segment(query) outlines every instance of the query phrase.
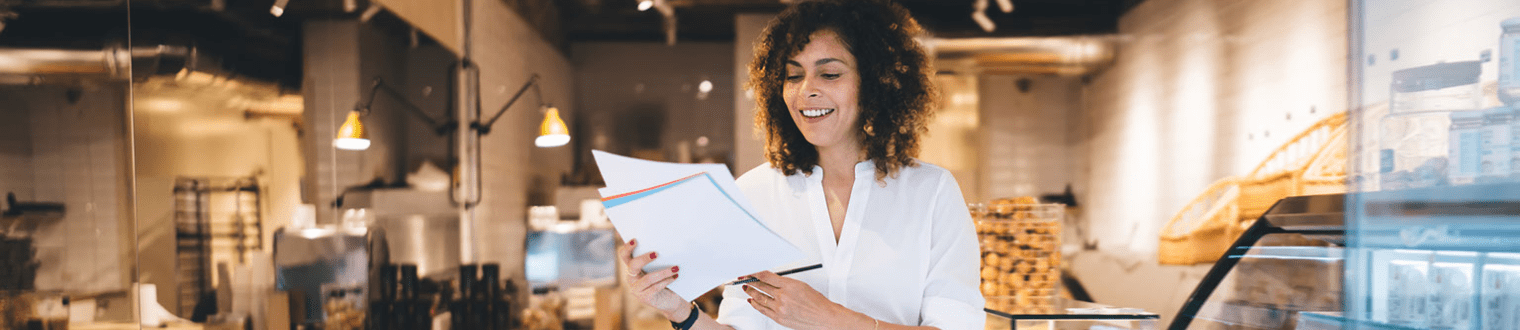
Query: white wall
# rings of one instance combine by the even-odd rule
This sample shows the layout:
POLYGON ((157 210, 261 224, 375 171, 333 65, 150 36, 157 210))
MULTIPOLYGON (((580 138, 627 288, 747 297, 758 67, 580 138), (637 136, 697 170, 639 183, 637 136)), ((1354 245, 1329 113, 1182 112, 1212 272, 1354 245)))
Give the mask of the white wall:
POLYGON ((1098 301, 1116 305, 1139 307, 1171 317, 1203 272, 1201 267, 1158 266, 1155 261, 1159 231, 1164 223, 1215 179, 1245 174, 1293 136, 1321 118, 1346 109, 1346 1, 1297 0, 1149 0, 1122 17, 1118 28, 1123 40, 1114 66, 1095 76, 1084 95, 1086 113, 1081 122, 1089 127, 1080 138, 1088 158, 1085 193, 1078 196, 1099 251, 1077 256, 1074 269, 1098 301))
POLYGON ((977 90, 980 97, 980 134, 981 188, 978 195, 984 200, 1000 198, 1062 193, 1069 183, 1076 189, 1083 153, 1079 146, 1080 132, 1077 128, 1082 115, 1081 100, 1083 89, 1079 78, 1072 77, 988 75, 980 77, 977 90), (1029 91, 1020 91, 1017 85, 1021 79, 1029 80, 1029 91))
MULTIPOLYGON (((173 187, 177 178, 200 178, 223 182, 236 178, 255 177, 261 189, 262 250, 255 253, 272 254, 273 232, 289 225, 296 205, 300 203, 300 186, 304 163, 299 146, 300 138, 292 120, 269 118, 244 118, 249 103, 268 102, 280 97, 273 85, 249 83, 204 85, 175 80, 171 77, 144 78, 133 86, 134 166, 137 233, 139 281, 157 285, 159 302, 172 312, 182 313, 181 306, 193 306, 194 301, 180 301, 178 291, 175 217, 177 197, 173 187)), ((218 248, 212 254, 211 268, 224 261, 231 267, 243 266, 235 259, 231 245, 213 244, 218 248)), ((226 221, 233 208, 217 198, 207 208, 215 221, 226 221)))

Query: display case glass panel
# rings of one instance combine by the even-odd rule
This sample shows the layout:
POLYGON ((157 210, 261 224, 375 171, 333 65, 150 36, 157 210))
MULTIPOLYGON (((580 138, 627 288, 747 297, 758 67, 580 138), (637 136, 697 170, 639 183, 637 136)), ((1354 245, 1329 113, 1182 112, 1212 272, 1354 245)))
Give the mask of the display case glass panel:
POLYGON ((1355 0, 1351 1, 1350 74, 1352 144, 1350 172, 1352 193, 1347 195, 1346 310, 1343 314, 1315 314, 1301 320, 1300 325, 1315 328, 1462 329, 1520 329, 1514 301, 1520 290, 1514 283, 1520 268, 1516 253, 1520 251, 1520 122, 1515 119, 1520 107, 1520 1, 1375 1, 1355 0))

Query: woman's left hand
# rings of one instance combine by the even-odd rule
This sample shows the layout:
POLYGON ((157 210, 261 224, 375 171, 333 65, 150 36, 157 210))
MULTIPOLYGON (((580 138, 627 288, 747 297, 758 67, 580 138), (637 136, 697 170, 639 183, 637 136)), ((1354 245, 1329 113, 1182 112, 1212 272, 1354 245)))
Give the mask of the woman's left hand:
POLYGON ((751 297, 748 301, 755 309, 785 327, 796 329, 836 329, 843 328, 835 324, 853 318, 840 318, 841 315, 857 314, 833 302, 807 284, 801 281, 777 275, 769 270, 751 275, 759 280, 744 286, 744 292, 751 297))

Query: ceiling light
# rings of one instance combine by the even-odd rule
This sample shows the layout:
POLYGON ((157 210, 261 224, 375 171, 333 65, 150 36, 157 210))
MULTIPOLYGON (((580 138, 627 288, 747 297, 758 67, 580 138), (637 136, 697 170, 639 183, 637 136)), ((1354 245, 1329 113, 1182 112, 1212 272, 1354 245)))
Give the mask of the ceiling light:
POLYGON ((713 84, 708 80, 703 80, 703 81, 699 83, 698 90, 702 93, 706 93, 711 92, 713 88, 713 84))
POLYGON ((653 0, 643 0, 639 2, 638 6, 638 10, 641 11, 646 11, 650 9, 654 6, 654 4, 653 0))
POLYGON ((285 11, 285 7, 287 6, 289 0, 276 0, 270 10, 271 14, 276 17, 281 17, 285 11))
POLYGON ((986 32, 993 32, 996 28, 996 26, 992 20, 987 16, 986 11, 988 7, 988 0, 977 0, 973 6, 973 11, 971 14, 973 20, 986 32))

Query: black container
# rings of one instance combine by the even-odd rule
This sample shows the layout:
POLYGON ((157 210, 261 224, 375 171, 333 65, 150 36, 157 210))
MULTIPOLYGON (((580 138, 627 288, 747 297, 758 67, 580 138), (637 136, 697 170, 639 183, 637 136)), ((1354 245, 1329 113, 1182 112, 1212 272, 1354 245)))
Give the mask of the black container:
POLYGON ((459 292, 462 300, 474 300, 483 298, 476 292, 483 292, 483 288, 480 285, 480 279, 477 265, 469 264, 459 266, 459 292))
POLYGON ((409 302, 416 299, 419 287, 419 279, 416 265, 406 264, 399 265, 400 277, 400 287, 398 300, 404 300, 409 302))
POLYGON ((390 306, 394 303, 386 300, 378 300, 370 303, 370 309, 369 320, 365 323, 369 326, 367 328, 371 330, 392 330, 391 323, 385 316, 390 315, 390 306))
POLYGON ((481 282, 484 283, 485 289, 485 297, 489 297, 487 299, 493 300, 500 299, 502 294, 500 276, 500 264, 489 263, 481 265, 481 282))
POLYGON ((397 297, 398 267, 394 264, 384 264, 379 269, 377 282, 379 291, 377 297, 381 301, 394 301, 397 297))

